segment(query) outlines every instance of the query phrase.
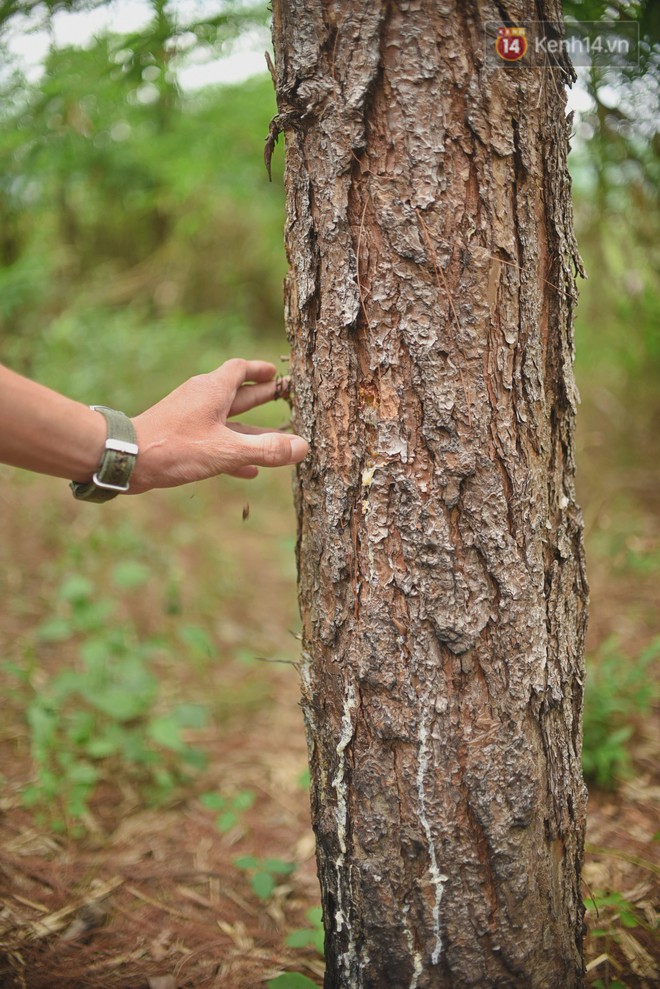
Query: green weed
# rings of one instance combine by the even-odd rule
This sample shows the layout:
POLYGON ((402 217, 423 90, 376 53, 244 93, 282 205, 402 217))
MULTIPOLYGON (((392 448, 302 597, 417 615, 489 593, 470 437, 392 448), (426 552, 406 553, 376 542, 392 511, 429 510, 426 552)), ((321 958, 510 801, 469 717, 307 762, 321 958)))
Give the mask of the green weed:
POLYGON ((300 774, 297 780, 297 784, 299 789, 304 790, 309 790, 311 783, 311 777, 309 768, 307 766, 300 774))
POLYGON ((208 792, 200 795, 200 802, 208 809, 218 812, 216 818, 216 827, 221 834, 225 834, 240 823, 242 815, 254 805, 255 795, 251 790, 243 790, 231 797, 227 797, 215 792, 208 792))
POLYGON ((285 973, 267 982, 268 989, 317 989, 317 984, 307 977, 299 973, 285 973))
MULTIPOLYGON (((113 600, 97 596, 92 581, 76 573, 64 579, 58 591, 55 614, 36 629, 40 649, 72 647, 76 660, 42 683, 42 674, 24 678, 29 694, 26 710, 35 778, 23 791, 22 800, 56 830, 63 830, 74 821, 78 830, 100 781, 120 775, 138 785, 149 802, 159 803, 168 798, 190 769, 201 769, 205 763, 204 753, 186 744, 184 730, 204 727, 208 711, 200 704, 181 704, 166 712, 161 711, 159 681, 149 666, 161 646, 153 640, 141 641, 131 621, 117 621, 113 600)), ((124 565, 114 574, 116 582, 128 589, 146 577, 139 564, 124 565)))
POLYGON ((591 931, 594 937, 611 936, 615 929, 618 921, 624 928, 633 929, 640 926, 648 928, 648 925, 633 905, 618 892, 594 891, 585 901, 585 907, 595 912, 599 920, 603 920, 603 927, 591 931))
POLYGON ((319 907, 314 907, 307 911, 306 917, 311 926, 307 928, 293 930, 286 938, 285 943, 287 946, 297 948, 305 948, 311 946, 323 957, 324 955, 324 932, 322 916, 322 909, 319 907))
POLYGON ((262 900, 268 900, 272 895, 276 887, 276 877, 290 875, 296 868, 296 864, 275 858, 257 858, 246 854, 235 859, 234 864, 239 869, 250 873, 250 884, 257 897, 262 900))
POLYGON ((620 934, 622 927, 629 930, 639 928, 649 931, 653 929, 641 912, 619 892, 595 891, 583 902, 587 911, 595 914, 599 926, 591 930, 591 936, 600 940, 604 949, 602 953, 607 969, 605 976, 591 983, 597 989, 628 989, 628 984, 610 976, 609 971, 610 964, 619 967, 610 956, 612 946, 620 942, 620 934))
POLYGON ((617 637, 611 637, 603 644, 596 657, 587 660, 587 677, 585 690, 583 764, 585 776, 601 787, 613 788, 617 780, 631 773, 631 759, 627 745, 635 730, 636 723, 649 713, 657 691, 649 671, 651 665, 660 655, 660 638, 655 638, 635 660, 623 655, 617 637))

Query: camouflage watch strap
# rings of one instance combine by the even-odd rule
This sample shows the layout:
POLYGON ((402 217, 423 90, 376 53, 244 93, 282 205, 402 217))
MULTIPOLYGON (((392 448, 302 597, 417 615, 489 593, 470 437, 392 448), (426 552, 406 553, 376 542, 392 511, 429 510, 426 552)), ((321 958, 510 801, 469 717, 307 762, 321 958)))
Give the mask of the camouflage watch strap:
POLYGON ((103 406, 91 406, 91 408, 103 414, 107 423, 107 437, 102 460, 91 482, 70 482, 74 497, 80 500, 100 503, 108 501, 129 490, 131 476, 137 459, 138 449, 134 427, 130 419, 122 412, 103 406))

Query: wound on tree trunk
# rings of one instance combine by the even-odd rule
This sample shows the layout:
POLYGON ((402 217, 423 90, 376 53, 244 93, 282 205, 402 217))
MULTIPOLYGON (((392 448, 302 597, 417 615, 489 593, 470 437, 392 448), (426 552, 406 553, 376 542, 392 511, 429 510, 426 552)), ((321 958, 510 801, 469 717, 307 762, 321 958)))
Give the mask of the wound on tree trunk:
MULTIPOLYGON (((568 139, 564 94, 570 66, 541 71, 485 67, 483 21, 502 19, 501 4, 422 0, 273 0, 278 122, 286 137, 287 247, 286 318, 291 341, 295 425, 312 447, 297 476, 299 592, 303 623, 302 699, 312 772, 312 808, 326 932, 326 989, 572 989, 582 984, 580 871, 586 812, 581 763, 582 657, 586 609, 580 514, 574 498, 573 426, 576 396, 572 370, 576 256, 566 161, 568 139)), ((510 3, 510 18, 561 21, 559 2, 510 3)))

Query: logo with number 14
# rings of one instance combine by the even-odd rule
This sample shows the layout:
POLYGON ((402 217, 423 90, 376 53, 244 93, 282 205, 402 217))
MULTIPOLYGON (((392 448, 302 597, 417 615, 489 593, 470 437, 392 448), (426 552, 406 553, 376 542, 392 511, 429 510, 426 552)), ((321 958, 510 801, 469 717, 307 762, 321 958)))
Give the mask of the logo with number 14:
POLYGON ((526 29, 523 27, 499 27, 498 34, 495 44, 497 54, 506 61, 511 62, 518 61, 523 58, 527 50, 528 45, 526 37, 526 29))

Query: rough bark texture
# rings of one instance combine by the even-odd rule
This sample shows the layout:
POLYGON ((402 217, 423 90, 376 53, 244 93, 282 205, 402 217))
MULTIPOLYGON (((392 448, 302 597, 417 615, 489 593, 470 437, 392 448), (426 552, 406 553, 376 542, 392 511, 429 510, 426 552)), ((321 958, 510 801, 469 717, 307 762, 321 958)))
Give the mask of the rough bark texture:
MULTIPOLYGON (((580 761, 586 583, 583 572, 580 513, 574 501, 572 436, 576 397, 572 369, 575 252, 566 161, 565 66, 547 72, 485 68, 482 22, 503 18, 503 5, 431 0, 273 0, 279 118, 286 135, 287 245, 290 268, 286 290, 297 428, 311 441, 312 452, 298 473, 300 600, 304 626, 303 703, 312 769, 312 807, 326 929, 327 989, 572 988, 582 983, 580 872, 586 806, 580 761)), ((558 2, 508 3, 510 18, 560 20, 558 2)))

